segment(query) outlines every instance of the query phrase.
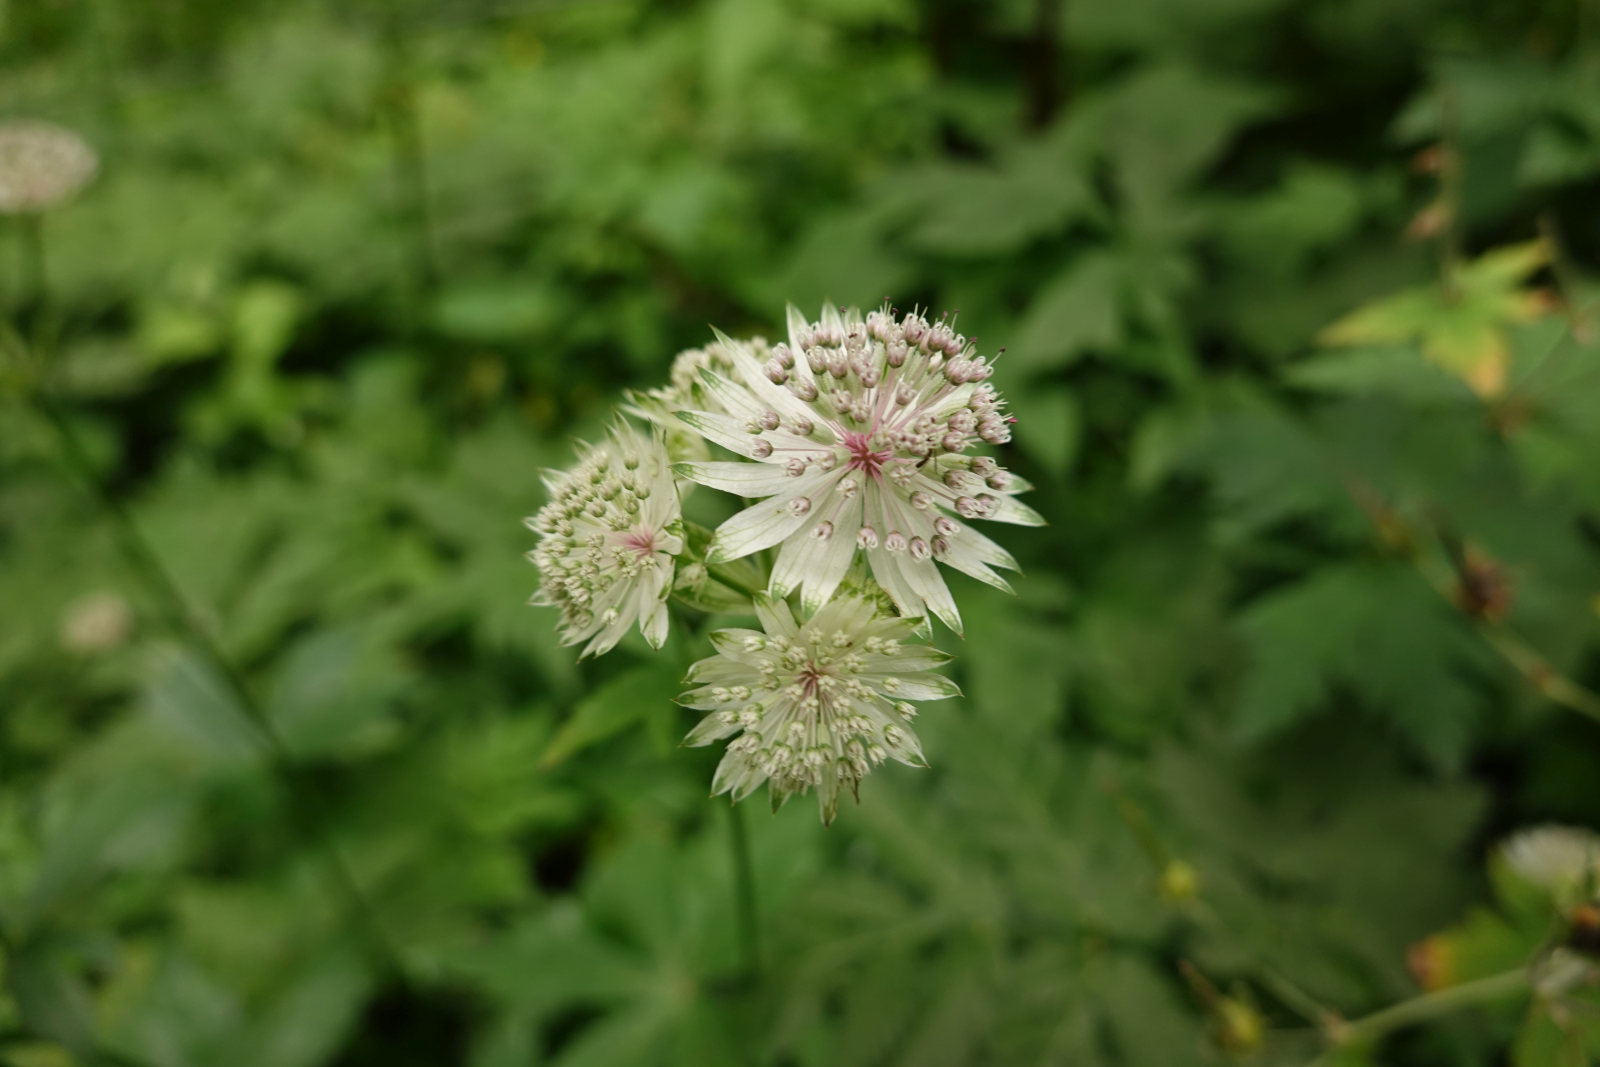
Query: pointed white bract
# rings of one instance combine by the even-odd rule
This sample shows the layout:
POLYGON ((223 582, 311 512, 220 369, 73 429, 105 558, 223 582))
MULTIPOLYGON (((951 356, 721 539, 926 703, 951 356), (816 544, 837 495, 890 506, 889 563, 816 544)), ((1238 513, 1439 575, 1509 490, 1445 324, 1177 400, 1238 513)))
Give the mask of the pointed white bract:
POLYGON ((809 323, 791 306, 788 343, 776 345, 764 363, 753 346, 719 337, 731 367, 700 369, 704 405, 676 413, 681 422, 752 463, 683 462, 676 468, 685 478, 759 500, 716 530, 707 561, 731 560, 778 544, 770 591, 781 597, 799 588, 805 610, 815 612, 832 597, 858 554, 864 557, 874 578, 905 615, 934 614, 959 633, 960 617, 938 565, 943 563, 997 587, 1010 589, 993 568, 1017 569, 1009 553, 965 524, 974 518, 1038 526, 1042 518, 1014 496, 1030 487, 986 456, 968 454, 980 442, 998 446, 1011 438, 1003 400, 988 381, 993 368, 968 340, 943 321, 931 323, 917 314, 825 310, 819 322, 809 323))
MULTIPOLYGON (((703 347, 685 350, 675 357, 669 372, 669 384, 649 390, 629 390, 626 394, 628 402, 624 409, 627 413, 649 420, 665 433, 669 452, 677 459, 709 459, 709 452, 700 436, 675 417, 675 412, 686 410, 722 411, 720 407, 701 382, 702 373, 707 371, 725 375, 733 372, 732 345, 720 339, 703 347)), ((758 337, 735 342, 751 351, 759 361, 768 358, 768 345, 764 339, 758 337)))
POLYGON ((774 810, 793 794, 816 790, 823 823, 833 820, 842 787, 856 794, 861 779, 886 758, 921 767, 926 764, 910 724, 917 711, 911 701, 939 699, 958 694, 957 686, 932 670, 951 658, 937 649, 905 642, 917 626, 913 619, 880 615, 867 599, 840 595, 801 623, 784 602, 762 594, 755 602, 763 630, 727 629, 712 634, 718 654, 692 666, 685 681, 693 686, 678 702, 709 713, 684 741, 695 747, 733 736, 714 777, 713 794, 729 793, 738 802, 766 781, 774 810))
POLYGON ((636 621, 646 641, 658 649, 665 640, 668 623, 667 597, 672 587, 676 558, 684 549, 681 508, 668 457, 659 435, 646 436, 620 422, 599 446, 583 446, 579 463, 570 470, 546 476, 549 502, 526 524, 542 537, 529 557, 540 570, 540 589, 533 602, 560 608, 564 644, 588 641, 582 655, 598 655, 610 650, 636 621))

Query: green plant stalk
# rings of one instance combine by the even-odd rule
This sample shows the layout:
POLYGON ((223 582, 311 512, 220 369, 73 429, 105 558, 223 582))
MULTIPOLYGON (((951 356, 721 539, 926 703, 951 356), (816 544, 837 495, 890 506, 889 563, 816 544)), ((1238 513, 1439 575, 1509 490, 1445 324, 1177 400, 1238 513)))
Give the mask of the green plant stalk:
POLYGON ((383 37, 388 61, 386 99, 393 136, 393 167, 396 183, 411 232, 416 286, 423 296, 431 294, 437 286, 438 272, 434 254, 433 226, 430 208, 426 155, 411 74, 410 47, 395 0, 386 0, 383 37))
MULTIPOLYGON (((1474 628, 1491 648, 1514 669, 1522 679, 1548 700, 1600 722, 1600 694, 1559 672, 1548 660, 1502 623, 1474 619, 1474 628)), ((1385 505, 1371 488, 1335 469, 1351 498, 1381 535, 1394 518, 1385 514, 1385 505)), ((1403 554, 1424 580, 1447 602, 1456 607, 1456 594, 1452 580, 1434 572, 1414 549, 1403 554)))
MULTIPOLYGON (((292 792, 294 786, 293 757, 242 674, 193 611, 183 593, 128 509, 97 474, 87 451, 62 410, 47 397, 35 393, 34 403, 56 431, 64 460, 89 489, 131 565, 160 604, 169 626, 194 642, 234 696, 240 710, 265 746, 274 771, 292 792)), ((409 983, 401 955, 384 930, 374 908, 333 840, 317 822, 304 816, 291 799, 290 813, 298 831, 318 848, 376 959, 404 985, 409 983)))
POLYGON ((1333 1045, 1342 1046, 1374 1040, 1396 1030, 1419 1023, 1431 1021, 1465 1008, 1498 1000, 1529 988, 1530 978, 1526 967, 1424 994, 1401 1002, 1353 1021, 1341 1021, 1329 1024, 1324 1030, 1333 1045))
POLYGON ((748 833, 742 808, 737 804, 728 804, 730 843, 734 874, 734 881, 742 971, 747 980, 759 979, 761 972, 761 961, 755 875, 751 858, 748 833))
POLYGON ((23 298, 36 301, 42 307, 46 304, 48 288, 46 255, 41 215, 35 213, 24 213, 16 217, 20 233, 19 245, 21 260, 23 298))

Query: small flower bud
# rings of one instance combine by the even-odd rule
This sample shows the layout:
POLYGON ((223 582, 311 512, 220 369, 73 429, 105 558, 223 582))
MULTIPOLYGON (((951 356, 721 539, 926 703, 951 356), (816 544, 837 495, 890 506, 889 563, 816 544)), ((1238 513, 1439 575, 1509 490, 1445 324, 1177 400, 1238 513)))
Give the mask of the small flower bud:
POLYGON ((869 550, 877 548, 879 544, 879 540, 876 530, 868 524, 860 528, 857 535, 857 543, 860 548, 869 550))
POLYGON ((758 459, 765 459, 771 456, 773 452, 773 447, 771 443, 765 440, 759 439, 752 443, 751 450, 751 457, 758 459))

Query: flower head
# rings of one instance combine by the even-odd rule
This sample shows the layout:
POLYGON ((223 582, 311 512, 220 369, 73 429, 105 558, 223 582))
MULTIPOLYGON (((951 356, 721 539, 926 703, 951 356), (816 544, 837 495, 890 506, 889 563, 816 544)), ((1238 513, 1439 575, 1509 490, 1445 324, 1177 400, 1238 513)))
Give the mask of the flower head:
POLYGON ((71 130, 49 123, 31 120, 18 120, 0 124, 0 214, 30 214, 44 211, 75 196, 94 176, 98 168, 98 158, 86 142, 71 130))
POLYGON ((657 649, 664 643, 668 621, 666 599, 672 587, 676 558, 684 549, 680 506, 667 455, 659 437, 647 437, 620 422, 600 446, 583 446, 579 463, 569 471, 548 474, 545 483, 551 499, 527 524, 542 538, 529 557, 540 571, 540 589, 533 602, 560 608, 564 644, 588 640, 584 656, 610 651, 636 620, 645 639, 657 649))
POLYGON ((915 631, 915 620, 880 616, 868 600, 842 595, 799 624, 784 601, 759 594, 755 604, 764 631, 730 628, 711 635, 719 654, 691 666, 686 682, 694 686, 679 699, 685 706, 710 712, 684 741, 696 747, 739 734, 729 745, 714 777, 713 794, 730 793, 736 802, 767 781, 774 810, 791 795, 816 789, 823 822, 832 822, 842 786, 856 794, 861 779, 886 758, 925 767, 919 743, 909 724, 917 712, 911 700, 941 699, 959 693, 953 682, 931 671, 949 660, 949 655, 924 645, 902 643, 915 631))
POLYGON ((1600 836, 1588 829, 1558 825, 1545 825, 1517 832, 1500 844, 1500 856, 1509 868, 1525 881, 1560 895, 1574 891, 1593 890, 1600 881, 1600 836))
POLYGON ((707 554, 710 562, 737 558, 782 542, 772 576, 772 592, 780 597, 799 587, 806 610, 816 611, 833 594, 858 554, 864 556, 874 577, 905 615, 935 614, 959 633, 960 617, 937 564, 941 562, 1002 589, 1010 588, 992 567, 1017 568, 1011 556, 988 538, 967 528, 965 520, 985 519, 1029 525, 1042 524, 1041 516, 1014 498, 1029 486, 988 457, 968 454, 979 441, 998 446, 1011 438, 1003 400, 988 380, 993 366, 946 322, 930 323, 916 312, 897 318, 886 308, 869 313, 824 311, 820 322, 809 323, 791 306, 788 343, 776 345, 764 365, 749 348, 722 337, 733 365, 729 374, 703 370, 699 381, 716 404, 677 415, 705 437, 755 462, 686 462, 676 468, 690 480, 748 497, 763 498, 720 526, 707 554))

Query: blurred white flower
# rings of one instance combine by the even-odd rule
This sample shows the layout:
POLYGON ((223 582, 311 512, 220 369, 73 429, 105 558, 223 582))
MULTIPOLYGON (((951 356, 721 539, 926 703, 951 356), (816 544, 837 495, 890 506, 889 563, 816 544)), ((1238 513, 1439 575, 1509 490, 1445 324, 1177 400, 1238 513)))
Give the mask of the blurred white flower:
POLYGON ((1600 880, 1600 834, 1584 828, 1555 825, 1546 825, 1519 831, 1500 844, 1500 854, 1507 866, 1523 880, 1558 894, 1595 888, 1594 883, 1600 880))
POLYGON ((664 642, 668 625, 666 599, 672 589, 676 556, 684 549, 680 505, 666 452, 658 435, 648 437, 620 422, 600 446, 580 445, 580 460, 573 469, 545 475, 550 501, 527 523, 542 539, 529 556, 540 571, 540 591, 531 602, 560 608, 564 644, 589 641, 582 655, 598 655, 610 650, 636 621, 645 639, 656 649, 664 642))
POLYGON ((98 170, 98 159, 92 148, 77 134, 66 128, 37 120, 15 120, 0 124, 0 214, 29 214, 41 212, 72 198, 90 182, 98 170))
POLYGON ((744 798, 766 780, 774 810, 793 794, 816 788, 823 823, 833 820, 842 786, 856 795, 860 780, 887 757, 918 767, 926 764, 910 724, 917 711, 911 701, 941 699, 960 692, 951 681, 931 671, 952 657, 928 646, 902 643, 915 630, 915 620, 879 614, 869 601, 851 596, 839 596, 800 625, 785 602, 763 594, 755 600, 763 631, 727 628, 711 635, 719 654, 694 664, 685 681, 694 686, 678 700, 685 706, 710 712, 686 738, 685 745, 700 746, 737 734, 716 771, 712 794, 731 793, 734 802, 744 798))
POLYGON ((99 591, 76 599, 64 610, 59 631, 60 644, 67 650, 82 655, 96 655, 112 651, 126 643, 132 633, 134 622, 133 611, 127 600, 114 591, 99 591))
POLYGON ((734 559, 782 543, 771 577, 771 591, 780 598, 799 587, 806 610, 815 611, 833 595, 858 552, 864 555, 876 580, 906 615, 934 614, 959 633, 960 617, 937 563, 941 562, 1004 590, 1010 588, 992 567, 1017 568, 1007 551, 959 522, 976 518, 1038 526, 1042 517, 1013 497, 1030 486, 986 457, 966 454, 979 441, 1000 445, 1011 438, 1003 401, 987 379, 993 369, 966 338, 941 321, 932 325, 915 312, 897 320, 886 308, 869 313, 825 311, 817 324, 789 308, 789 343, 776 345, 764 365, 751 347, 721 337, 734 366, 729 375, 703 370, 699 381, 715 404, 677 415, 708 439, 757 462, 685 462, 675 468, 688 479, 746 497, 764 498, 722 524, 709 547, 708 563, 734 559))

